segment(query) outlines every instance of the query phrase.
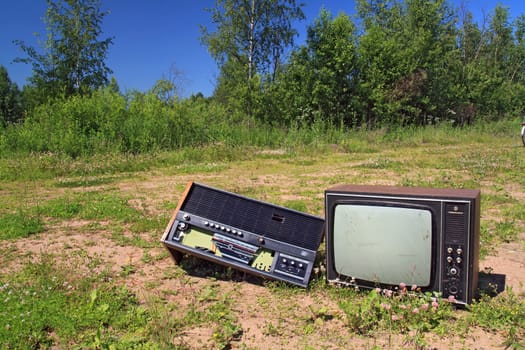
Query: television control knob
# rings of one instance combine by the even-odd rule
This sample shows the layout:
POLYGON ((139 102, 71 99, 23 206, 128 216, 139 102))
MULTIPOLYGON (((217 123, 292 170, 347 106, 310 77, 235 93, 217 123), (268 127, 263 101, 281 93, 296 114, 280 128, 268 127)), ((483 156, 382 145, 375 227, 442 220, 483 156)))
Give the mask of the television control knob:
POLYGON ((225 227, 223 226, 222 226, 219 228, 223 231, 225 231, 225 227))
POLYGON ((182 231, 183 231, 187 228, 187 224, 183 222, 180 222, 178 225, 178 229, 182 231))
POLYGON ((226 232, 229 233, 231 232, 231 229, 230 228, 226 228, 226 232))
POLYGON ((264 238, 262 237, 261 236, 258 240, 258 241, 260 244, 264 244, 265 242, 264 238))
POLYGON ((184 214, 183 217, 183 219, 189 221, 190 219, 190 215, 188 214, 184 214))
POLYGON ((295 261, 292 260, 290 263, 293 267, 295 265, 295 261))
POLYGON ((454 262, 453 261, 453 258, 450 256, 447 257, 447 262, 450 263, 454 262))
POLYGON ((455 276, 456 275, 458 274, 458 270, 454 267, 453 267, 451 268, 450 268, 449 272, 450 274, 455 276))
POLYGON ((209 222, 208 221, 204 221, 204 225, 207 226, 209 226, 209 222))
POLYGON ((455 295, 458 294, 459 291, 457 286, 453 285, 448 288, 448 290, 451 295, 455 295))
POLYGON ((304 267, 303 263, 299 263, 298 267, 302 269, 304 267))
POLYGON ((456 251, 458 255, 461 255, 463 252, 464 251, 460 248, 459 247, 456 251))
POLYGON ((456 263, 461 264, 462 262, 462 258, 461 257, 457 257, 456 259, 456 263))
POLYGON ((285 265, 287 263, 287 259, 285 258, 283 258, 282 261, 285 265))
POLYGON ((452 254, 453 253, 453 249, 454 248, 451 247, 447 248, 447 252, 448 254, 452 254))
POLYGON ((237 230, 234 229, 230 232, 232 232, 232 234, 237 234, 237 230))
POLYGON ((238 231, 237 234, 239 237, 243 237, 243 233, 240 231, 238 231))

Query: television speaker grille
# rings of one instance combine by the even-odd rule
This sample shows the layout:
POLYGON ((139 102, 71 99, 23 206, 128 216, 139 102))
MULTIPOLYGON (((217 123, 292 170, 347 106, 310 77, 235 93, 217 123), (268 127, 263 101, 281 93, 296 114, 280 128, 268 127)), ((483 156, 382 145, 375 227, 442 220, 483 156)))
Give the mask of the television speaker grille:
POLYGON ((466 204, 450 203, 445 204, 445 231, 446 235, 445 239, 447 243, 461 244, 465 244, 465 232, 467 228, 468 222, 468 207, 466 204))

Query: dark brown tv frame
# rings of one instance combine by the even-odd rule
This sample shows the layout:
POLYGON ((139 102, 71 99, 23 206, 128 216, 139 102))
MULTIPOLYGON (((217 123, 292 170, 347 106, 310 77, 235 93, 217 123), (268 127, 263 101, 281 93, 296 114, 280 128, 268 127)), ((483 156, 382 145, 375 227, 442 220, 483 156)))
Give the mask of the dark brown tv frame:
POLYGON ((328 188, 325 192, 325 230, 327 265, 327 282, 358 287, 371 288, 380 284, 369 281, 354 280, 351 276, 342 276, 335 269, 333 250, 333 211, 336 205, 350 201, 363 203, 372 202, 378 204, 398 205, 416 203, 432 207, 436 217, 438 246, 432 248, 433 279, 428 289, 439 293, 444 297, 451 295, 461 295, 457 302, 461 304, 470 304, 477 294, 479 266, 480 222, 480 191, 471 189, 436 188, 343 184, 328 188), (447 204, 451 204, 452 208, 454 203, 467 203, 469 208, 467 229, 463 232, 457 232, 457 228, 453 226, 448 218, 456 213, 447 212, 447 204), (465 250, 464 255, 458 256, 457 249, 465 250), (458 257, 463 259, 461 264, 454 263, 458 257), (463 239, 457 239, 458 235, 464 235, 463 239), (453 259, 453 264, 449 263, 446 259, 453 259), (458 288, 462 293, 457 293, 458 288))

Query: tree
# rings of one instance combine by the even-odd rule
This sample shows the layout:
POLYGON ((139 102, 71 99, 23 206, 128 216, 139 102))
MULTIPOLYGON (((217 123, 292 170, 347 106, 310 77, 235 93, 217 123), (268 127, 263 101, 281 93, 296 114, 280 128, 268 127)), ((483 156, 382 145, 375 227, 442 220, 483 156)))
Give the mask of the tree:
POLYGON ((4 126, 11 123, 14 123, 21 119, 22 110, 21 101, 21 94, 16 83, 13 83, 9 78, 7 70, 4 66, 0 66, 0 126, 4 126))
POLYGON ((217 27, 215 32, 211 32, 203 26, 201 40, 207 46, 210 53, 219 65, 221 76, 228 79, 218 79, 217 94, 227 98, 233 97, 245 100, 243 104, 248 114, 252 116, 256 88, 263 80, 274 80, 286 48, 292 45, 296 30, 292 28, 292 21, 305 18, 300 5, 296 4, 296 0, 216 0, 214 8, 210 9, 212 16, 212 21, 217 27), (223 88, 222 83, 226 83, 227 88, 223 88))
POLYGON ((358 0, 358 13, 363 16, 364 32, 360 38, 358 51, 361 83, 360 90, 368 126, 371 127, 378 124, 426 124, 435 121, 440 113, 439 108, 446 108, 449 102, 448 67, 454 62, 456 46, 455 19, 445 0, 426 0, 384 1, 358 0))
POLYGON ((47 25, 47 37, 41 54, 36 48, 27 45, 22 41, 15 41, 28 57, 15 59, 19 62, 32 64, 33 74, 29 82, 46 95, 42 97, 68 96, 88 93, 108 83, 108 75, 113 72, 106 66, 105 61, 108 49, 112 42, 112 38, 100 40, 99 37, 102 33, 101 25, 104 18, 108 13, 101 11, 101 0, 47 0, 48 7, 44 20, 47 25))
POLYGON ((348 16, 341 13, 333 20, 330 11, 322 9, 318 17, 307 29, 307 35, 306 44, 293 52, 288 66, 282 76, 282 85, 281 97, 285 96, 283 107, 291 118, 309 123, 315 120, 323 120, 338 124, 354 125, 357 121, 353 118, 355 114, 354 101, 356 78, 356 37, 354 25, 348 16))

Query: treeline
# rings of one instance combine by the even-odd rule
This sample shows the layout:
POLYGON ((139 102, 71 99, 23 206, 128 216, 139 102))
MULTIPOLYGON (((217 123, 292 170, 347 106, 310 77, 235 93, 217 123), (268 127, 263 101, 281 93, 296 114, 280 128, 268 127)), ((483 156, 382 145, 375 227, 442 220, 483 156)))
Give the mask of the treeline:
POLYGON ((253 130, 248 142, 261 145, 273 141, 263 133, 302 128, 335 128, 346 130, 415 126, 447 123, 459 126, 480 121, 491 121, 517 117, 525 111, 525 15, 511 19, 509 9, 499 5, 484 17, 475 19, 465 6, 455 9, 446 0, 356 0, 356 15, 339 14, 335 17, 324 9, 308 27, 306 40, 301 46, 293 46, 295 31, 290 21, 304 18, 301 7, 292 0, 264 1, 217 0, 211 15, 218 29, 214 32, 203 31, 202 39, 219 65, 220 73, 213 96, 205 97, 199 94, 186 98, 178 97, 175 81, 161 80, 148 92, 120 92, 116 79, 107 79, 111 71, 103 62, 113 39, 98 40, 101 20, 107 13, 99 12, 99 0, 79 2, 78 8, 71 8, 70 2, 48 0, 49 8, 47 20, 53 32, 46 46, 52 50, 43 54, 19 41, 27 57, 18 61, 33 64, 33 76, 21 90, 12 82, 5 67, 0 67, 0 152, 7 155, 16 152, 56 152, 76 156, 101 152, 144 152, 200 145, 212 142, 230 142, 240 131, 253 130), (83 4, 89 8, 82 23, 88 26, 85 32, 94 34, 85 42, 86 35, 77 35, 68 41, 60 40, 74 31, 69 16, 83 12, 83 4), (91 47, 89 59, 79 60, 83 47, 91 47), (64 42, 74 42, 73 48, 64 47, 64 42), (238 11, 240 6, 248 6, 245 11, 238 11))
POLYGON ((331 14, 323 10, 313 24, 309 26, 306 43, 292 52, 290 58, 273 80, 263 79, 257 94, 250 100, 259 102, 260 110, 253 112, 260 118, 268 121, 288 124, 298 120, 311 121, 322 120, 351 128, 366 126, 370 128, 393 125, 424 125, 447 121, 460 125, 478 120, 493 120, 520 115, 525 109, 525 16, 521 15, 511 22, 508 9, 498 5, 487 17, 476 20, 467 9, 452 10, 448 1, 411 0, 401 1, 374 1, 358 0, 357 5, 357 17, 353 19, 344 13, 332 18, 331 14))

